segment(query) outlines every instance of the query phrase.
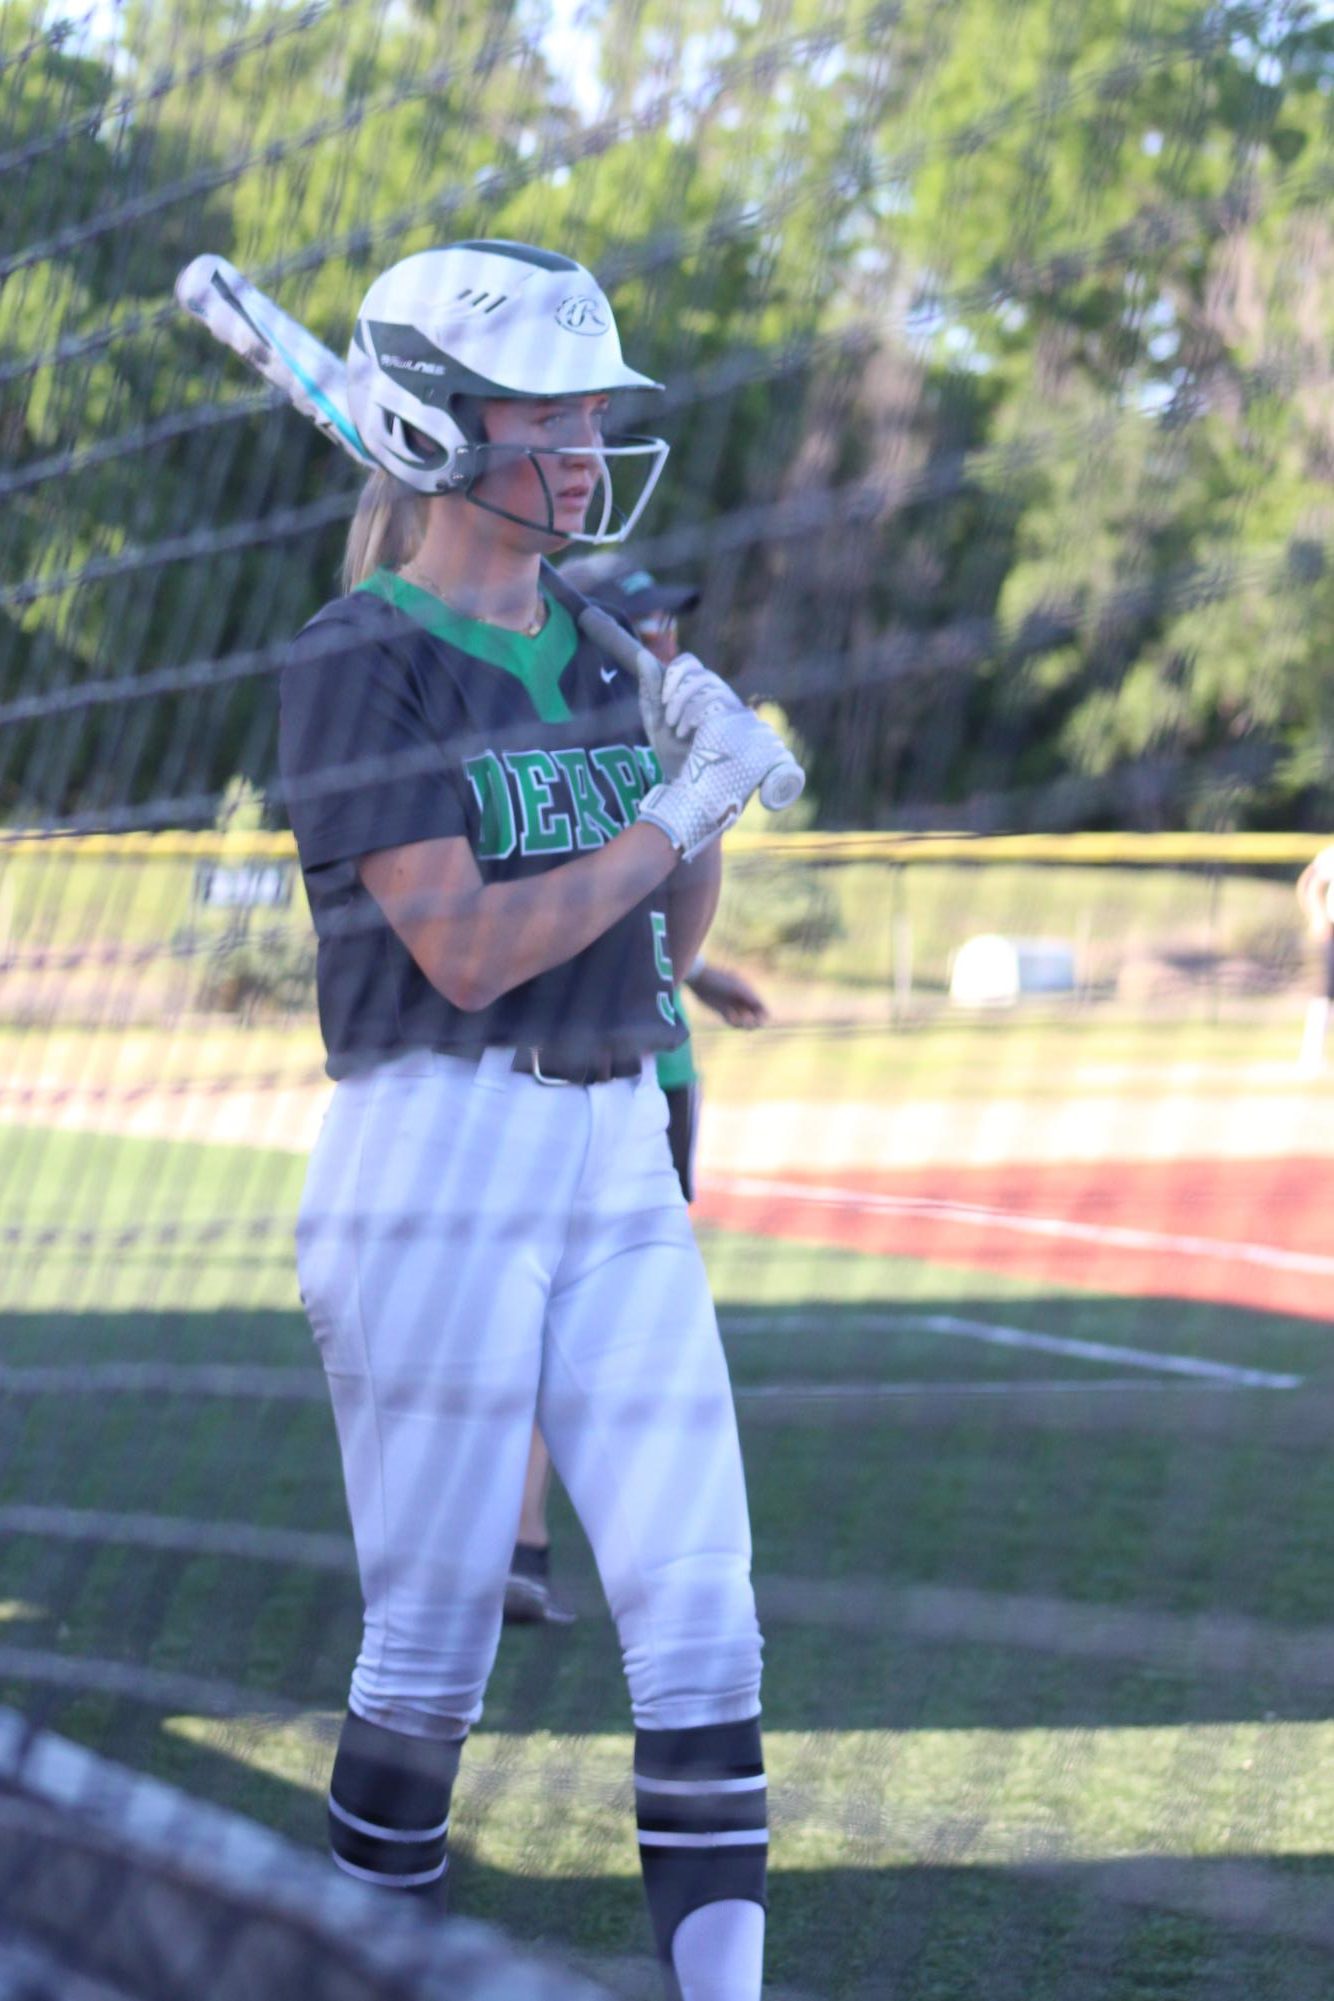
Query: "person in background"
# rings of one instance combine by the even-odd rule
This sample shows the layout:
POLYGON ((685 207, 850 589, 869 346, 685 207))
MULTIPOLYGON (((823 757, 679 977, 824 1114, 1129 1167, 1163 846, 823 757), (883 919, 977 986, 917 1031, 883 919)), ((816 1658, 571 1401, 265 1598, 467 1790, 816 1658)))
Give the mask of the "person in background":
MULTIPOLYGON (((643 568, 628 567, 623 556, 582 557, 561 565, 561 576, 582 594, 620 616, 652 654, 666 666, 681 650, 677 621, 697 607, 701 591, 691 583, 665 583, 643 568)), ((551 1474, 551 1458, 539 1431, 533 1430, 518 1535, 505 1592, 506 1623, 568 1625, 576 1617, 551 1587, 547 1505, 551 1474)), ((657 1075, 668 1104, 668 1136, 674 1165, 687 1203, 694 1199, 694 1155, 699 1115, 699 1082, 690 1038, 678 1048, 657 1058, 657 1075)), ((763 999, 739 973, 707 961, 700 952, 682 983, 729 1026, 748 1030, 762 1026, 770 1018, 763 999)), ((675 999, 684 1019, 679 990, 675 999)))
POLYGON ((1334 844, 1321 849, 1301 873, 1296 885, 1296 894, 1307 923, 1309 935, 1319 954, 1316 987, 1307 1004, 1299 1062, 1302 1073, 1313 1076, 1323 1071, 1325 1041, 1334 993, 1334 844))

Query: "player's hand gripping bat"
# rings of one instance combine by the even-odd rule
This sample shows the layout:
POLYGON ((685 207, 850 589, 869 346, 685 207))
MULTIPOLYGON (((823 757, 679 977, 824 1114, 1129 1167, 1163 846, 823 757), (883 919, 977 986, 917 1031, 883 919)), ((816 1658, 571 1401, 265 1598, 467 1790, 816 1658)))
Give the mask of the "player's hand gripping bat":
MULTIPOLYGON (((367 471, 376 466, 358 434, 347 404, 345 363, 220 256, 199 255, 178 276, 174 290, 179 304, 283 394, 296 408, 367 471)), ((585 603, 577 616, 581 628, 601 650, 655 690, 661 685, 662 665, 600 607, 585 603)), ((772 812, 793 804, 806 783, 800 766, 790 756, 768 774, 760 788, 761 803, 772 812)))
MULTIPOLYGON (((608 613, 597 605, 587 604, 579 615, 580 627, 604 653, 637 676, 638 680, 658 694, 664 672, 663 664, 608 613)), ((795 759, 789 753, 764 779, 759 789, 760 802, 769 810, 776 812, 792 805, 804 790, 805 774, 795 759)))

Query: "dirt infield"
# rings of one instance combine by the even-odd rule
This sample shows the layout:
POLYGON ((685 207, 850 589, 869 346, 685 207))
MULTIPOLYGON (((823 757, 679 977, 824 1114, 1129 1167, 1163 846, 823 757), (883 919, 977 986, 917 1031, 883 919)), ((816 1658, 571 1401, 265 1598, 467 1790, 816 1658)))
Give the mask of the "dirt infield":
MULTIPOLYGON (((1079 1176, 1105 1162, 1154 1163, 1267 1160, 1271 1168, 1334 1154, 1332 1095, 1323 1089, 1276 1085, 1245 1074, 1221 1079, 1147 1068, 1126 1081, 1055 1097, 998 1092, 980 1097, 795 1099, 764 1095, 760 1077, 754 1097, 728 1099, 705 1090, 700 1142, 700 1172, 711 1176, 818 1175, 848 1186, 850 1177, 974 1170, 993 1175, 1060 1161, 1079 1176)), ((63 1050, 41 1049, 0 1079, 0 1123, 304 1152, 313 1144, 331 1089, 313 1049, 271 1051, 272 1067, 194 1064, 191 1051, 146 1043, 94 1053, 76 1043, 63 1050)))
POLYGON ((891 1173, 844 1170, 835 1179, 790 1173, 769 1177, 712 1175, 703 1182, 695 1214, 703 1225, 884 1255, 905 1256, 1111 1294, 1188 1298, 1316 1319, 1328 1319, 1334 1267, 1328 1216, 1334 1196, 1334 1161, 1321 1157, 1276 1159, 1185 1159, 1143 1162, 1110 1161, 931 1168, 891 1173))
POLYGON ((760 1077, 754 1095, 728 1103, 710 1094, 706 1075, 700 1157, 705 1171, 732 1174, 795 1172, 845 1180, 844 1167, 877 1173, 952 1168, 956 1162, 992 1171, 1022 1163, 1072 1162, 1077 1170, 1105 1161, 1146 1162, 1267 1159, 1273 1162, 1334 1154, 1334 1120, 1325 1086, 1301 1085, 1289 1068, 1286 1085, 1242 1072, 1183 1076, 1174 1066, 1145 1067, 1136 1074, 1057 1094, 1000 1089, 967 1096, 894 1096, 891 1079, 875 1097, 805 1100, 769 1096, 760 1077))

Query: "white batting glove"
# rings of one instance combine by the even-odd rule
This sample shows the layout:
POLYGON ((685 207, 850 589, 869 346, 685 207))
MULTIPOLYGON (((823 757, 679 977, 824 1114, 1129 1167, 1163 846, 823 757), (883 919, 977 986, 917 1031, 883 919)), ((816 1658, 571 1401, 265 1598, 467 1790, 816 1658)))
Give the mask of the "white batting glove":
POLYGON ((672 660, 664 671, 661 696, 665 721, 678 738, 688 742, 706 716, 715 709, 736 710, 744 706, 740 698, 723 679, 692 654, 682 653, 672 660))
POLYGON ((655 672, 641 661, 639 680, 640 709, 648 738, 668 783, 684 770, 691 739, 705 715, 713 709, 735 710, 744 706, 729 685, 692 654, 683 653, 664 668, 655 662, 655 672))
POLYGON ((692 859, 733 823, 769 773, 789 756, 785 746, 769 725, 739 702, 734 709, 715 707, 706 713, 686 751, 684 769, 674 778, 651 789, 641 800, 638 817, 660 828, 686 862, 692 859))

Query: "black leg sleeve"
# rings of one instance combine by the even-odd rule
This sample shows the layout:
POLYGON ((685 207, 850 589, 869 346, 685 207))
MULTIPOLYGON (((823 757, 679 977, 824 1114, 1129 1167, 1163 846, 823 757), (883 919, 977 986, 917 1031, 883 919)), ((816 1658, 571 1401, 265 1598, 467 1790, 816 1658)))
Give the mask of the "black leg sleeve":
POLYGON ((423 1739, 388 1730, 349 1712, 344 1724, 333 1771, 328 1804, 330 1841, 334 1860, 341 1869, 360 1880, 391 1888, 421 1891, 444 1878, 451 1794, 463 1742, 423 1739))
POLYGON ((635 1782, 639 1845, 645 1888, 659 1956, 670 1967, 672 1940, 680 1923, 691 1911, 709 1903, 734 1899, 766 1904, 767 1804, 759 1719, 682 1730, 636 1731, 635 1782))

